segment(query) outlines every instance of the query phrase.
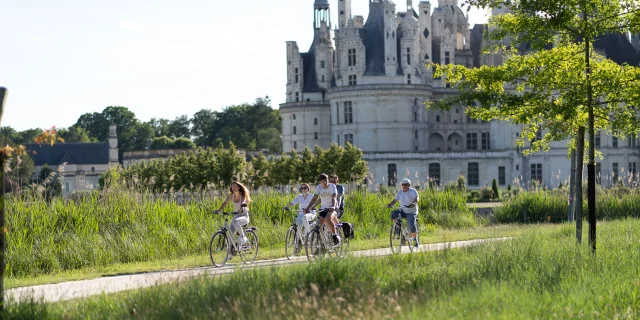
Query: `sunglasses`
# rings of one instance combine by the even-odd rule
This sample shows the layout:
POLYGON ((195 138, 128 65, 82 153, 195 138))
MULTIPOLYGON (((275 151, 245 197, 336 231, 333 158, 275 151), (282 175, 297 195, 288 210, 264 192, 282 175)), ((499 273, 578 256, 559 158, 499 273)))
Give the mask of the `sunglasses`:
POLYGON ((301 190, 310 189, 308 187, 302 187, 300 188, 301 190))

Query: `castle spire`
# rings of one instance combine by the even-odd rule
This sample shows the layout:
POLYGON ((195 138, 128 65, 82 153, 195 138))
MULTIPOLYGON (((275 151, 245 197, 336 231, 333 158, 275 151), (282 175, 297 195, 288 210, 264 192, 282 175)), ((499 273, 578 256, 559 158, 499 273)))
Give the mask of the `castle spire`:
POLYGON ((322 26, 322 22, 325 22, 329 29, 331 28, 330 17, 330 8, 328 0, 315 0, 314 5, 314 29, 318 29, 322 26))

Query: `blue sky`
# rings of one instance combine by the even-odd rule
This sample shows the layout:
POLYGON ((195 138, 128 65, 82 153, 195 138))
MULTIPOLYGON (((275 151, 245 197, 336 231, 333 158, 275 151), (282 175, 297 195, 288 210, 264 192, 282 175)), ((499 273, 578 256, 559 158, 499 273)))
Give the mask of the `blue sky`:
MULTIPOLYGON (((306 51, 312 39, 313 0, 226 1, 221 0, 0 0, 0 85, 10 89, 2 124, 21 130, 29 128, 67 127, 74 124, 81 114, 101 111, 109 105, 126 106, 143 122, 153 117, 173 119, 184 114, 191 116, 200 109, 220 110, 226 106, 254 101, 256 97, 270 96, 274 108, 285 99, 286 68, 285 41, 297 40, 301 50, 306 51)), ((352 14, 367 16, 368 0, 353 0, 352 14)), ((486 13, 471 9, 470 24, 486 22, 486 13)), ((336 21, 337 0, 330 0, 334 25, 336 21)), ((397 11, 405 11, 405 1, 397 0, 397 11)), ((419 1, 413 1, 416 8, 419 1)))

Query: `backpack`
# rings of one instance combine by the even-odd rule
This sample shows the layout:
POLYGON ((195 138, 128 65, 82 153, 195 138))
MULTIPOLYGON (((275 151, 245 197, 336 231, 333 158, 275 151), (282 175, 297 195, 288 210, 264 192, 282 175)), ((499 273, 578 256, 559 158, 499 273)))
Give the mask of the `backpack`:
POLYGON ((343 222, 342 225, 343 232, 345 237, 351 239, 355 238, 354 237, 354 230, 353 226, 349 223, 343 222))

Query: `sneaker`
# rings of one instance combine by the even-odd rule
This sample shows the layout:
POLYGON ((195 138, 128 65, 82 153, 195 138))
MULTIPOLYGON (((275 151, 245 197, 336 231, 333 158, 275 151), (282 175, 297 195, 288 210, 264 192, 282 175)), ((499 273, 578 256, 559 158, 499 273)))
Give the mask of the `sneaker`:
POLYGON ((332 239, 335 246, 338 246, 340 243, 340 238, 337 234, 333 234, 335 235, 332 235, 332 239))
POLYGON ((419 244, 417 239, 415 239, 413 240, 415 249, 418 249, 419 248, 419 244))
POLYGON ((248 240, 246 236, 242 236, 244 237, 239 237, 239 244, 242 246, 246 244, 248 240))

